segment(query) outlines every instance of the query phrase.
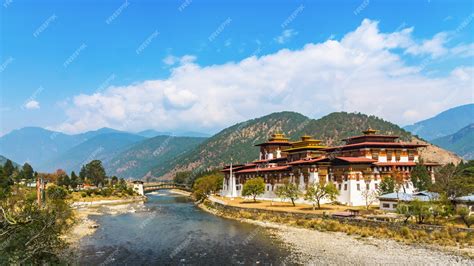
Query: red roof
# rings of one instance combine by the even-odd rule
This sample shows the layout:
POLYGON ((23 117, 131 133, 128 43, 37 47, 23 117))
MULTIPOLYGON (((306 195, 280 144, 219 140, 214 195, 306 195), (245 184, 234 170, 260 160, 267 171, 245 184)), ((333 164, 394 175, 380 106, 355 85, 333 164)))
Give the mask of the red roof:
POLYGON ((276 145, 291 146, 292 144, 290 142, 286 141, 270 141, 266 142, 253 145, 255 146, 272 145, 276 145))
POLYGON ((336 158, 347 162, 354 163, 372 163, 377 162, 377 160, 363 157, 336 157, 336 158))
POLYGON ((324 157, 320 157, 318 158, 306 158, 299 160, 293 161, 286 164, 290 165, 305 164, 309 164, 325 160, 328 158, 324 157))
POLYGON ((351 144, 332 147, 324 149, 326 151, 331 151, 339 149, 355 148, 360 147, 371 146, 392 147, 406 148, 425 147, 429 145, 423 144, 408 143, 398 142, 392 142, 394 143, 388 142, 360 142, 362 143, 357 143, 351 144))
POLYGON ((269 162, 280 161, 288 159, 285 157, 281 157, 279 158, 268 159, 256 160, 252 161, 252 163, 260 163, 269 162))
POLYGON ((362 135, 354 136, 343 139, 344 140, 350 140, 354 139, 371 137, 380 138, 388 138, 395 139, 399 138, 399 136, 389 135, 376 134, 372 134, 370 135, 362 135))
POLYGON ((290 166, 278 166, 274 167, 256 168, 243 169, 235 172, 238 173, 243 173, 260 172, 277 171, 282 171, 290 169, 290 166))
MULTIPOLYGON (((409 162, 378 162, 374 163, 374 165, 379 166, 416 166, 416 162, 411 161, 409 162)), ((428 166, 436 166, 441 164, 435 163, 423 163, 423 165, 428 166)))

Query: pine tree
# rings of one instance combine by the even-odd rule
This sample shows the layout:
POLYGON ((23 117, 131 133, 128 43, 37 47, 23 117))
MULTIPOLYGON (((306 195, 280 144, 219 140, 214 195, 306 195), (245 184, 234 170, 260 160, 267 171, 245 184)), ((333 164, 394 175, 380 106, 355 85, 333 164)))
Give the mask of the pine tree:
POLYGON ((31 164, 25 163, 22 168, 22 177, 28 180, 29 181, 33 180, 34 176, 34 172, 32 166, 30 165, 31 164))
POLYGON ((379 194, 383 195, 384 194, 393 193, 395 190, 395 181, 393 177, 391 176, 385 176, 387 177, 383 177, 379 185, 379 194))
POLYGON ((79 184, 79 178, 73 170, 71 173, 70 184, 71 188, 76 189, 79 184))
POLYGON ((432 183, 431 176, 429 172, 425 166, 421 163, 421 160, 419 164, 418 162, 411 172, 411 180, 414 186, 418 191, 422 191, 426 190, 430 187, 432 183))
POLYGON ((14 172, 15 168, 11 160, 7 159, 7 160, 3 168, 4 174, 5 176, 10 177, 14 172))

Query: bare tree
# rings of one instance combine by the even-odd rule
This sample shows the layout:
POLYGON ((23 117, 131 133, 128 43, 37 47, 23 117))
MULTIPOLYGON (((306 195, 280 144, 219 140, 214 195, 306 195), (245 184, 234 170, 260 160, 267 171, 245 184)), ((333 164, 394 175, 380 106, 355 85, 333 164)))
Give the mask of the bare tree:
POLYGON ((370 205, 372 205, 378 198, 379 194, 377 191, 368 189, 367 188, 363 190, 362 190, 361 194, 364 199, 366 208, 366 210, 369 210, 370 205))

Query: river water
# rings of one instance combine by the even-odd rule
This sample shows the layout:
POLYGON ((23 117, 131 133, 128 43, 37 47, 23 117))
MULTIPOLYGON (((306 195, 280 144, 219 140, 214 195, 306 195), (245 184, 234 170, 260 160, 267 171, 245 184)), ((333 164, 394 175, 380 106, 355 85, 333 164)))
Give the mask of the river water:
POLYGON ((183 196, 160 190, 158 194, 148 195, 148 200, 137 212, 115 215, 90 216, 99 223, 99 227, 93 235, 86 237, 81 240, 78 253, 79 264, 84 265, 151 265, 227 265, 234 264, 254 265, 258 264, 271 265, 292 264, 291 251, 279 239, 275 238, 269 230, 259 226, 222 218, 207 213, 199 209, 189 200, 183 196))

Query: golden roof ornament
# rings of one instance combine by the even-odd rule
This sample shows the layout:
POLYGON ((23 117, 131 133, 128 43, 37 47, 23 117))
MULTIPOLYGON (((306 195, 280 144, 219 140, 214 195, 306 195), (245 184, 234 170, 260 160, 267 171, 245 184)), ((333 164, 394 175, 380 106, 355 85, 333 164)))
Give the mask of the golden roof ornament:
POLYGON ((378 131, 379 130, 375 130, 370 127, 366 130, 362 132, 365 134, 363 135, 373 135, 377 133, 378 131))

